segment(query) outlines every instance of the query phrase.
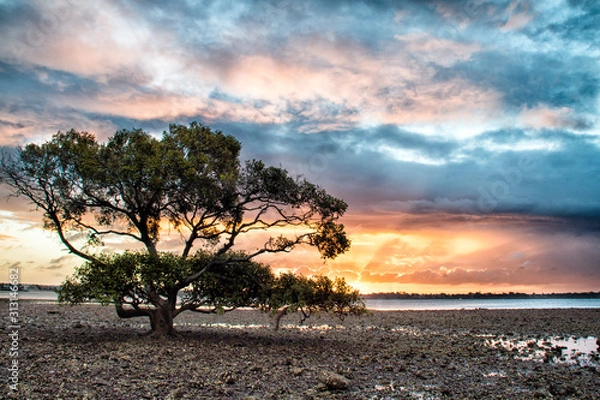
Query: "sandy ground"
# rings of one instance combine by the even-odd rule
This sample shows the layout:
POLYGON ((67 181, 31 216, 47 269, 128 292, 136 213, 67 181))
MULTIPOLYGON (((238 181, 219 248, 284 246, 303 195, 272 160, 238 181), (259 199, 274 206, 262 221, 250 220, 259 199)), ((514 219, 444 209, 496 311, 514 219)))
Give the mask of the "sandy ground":
MULTIPOLYGON (((340 321, 331 317, 311 318, 300 327, 297 315, 285 316, 281 331, 272 331, 269 316, 256 311, 235 311, 222 316, 184 313, 175 320, 180 337, 160 339, 142 335, 149 330, 146 319, 119 320, 113 308, 96 305, 71 306, 19 301, 18 357, 11 357, 11 329, 4 323, 0 338, 3 383, 8 381, 7 371, 13 360, 18 359, 18 391, 14 392, 4 383, 0 397, 29 399, 412 399, 600 399, 600 374, 597 339, 600 334, 600 310, 492 310, 375 312, 369 316, 340 321), (577 341, 581 336, 587 340, 588 349, 581 359, 575 350, 556 347, 554 339, 577 341), (508 349, 505 343, 522 344, 520 348, 508 349)), ((8 314, 8 302, 0 302, 3 316, 8 314)))

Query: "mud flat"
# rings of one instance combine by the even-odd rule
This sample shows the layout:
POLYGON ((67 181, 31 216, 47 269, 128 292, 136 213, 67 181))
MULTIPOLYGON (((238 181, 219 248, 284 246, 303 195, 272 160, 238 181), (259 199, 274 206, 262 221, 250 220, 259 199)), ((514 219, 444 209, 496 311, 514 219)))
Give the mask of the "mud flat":
MULTIPOLYGON (((112 308, 97 305, 67 306, 22 300, 19 304, 18 391, 11 394, 5 374, 1 397, 30 399, 392 399, 599 399, 600 366, 598 349, 600 330, 600 309, 416 311, 374 312, 369 316, 341 321, 330 317, 312 318, 300 325, 297 315, 286 316, 280 331, 272 331, 269 316, 256 311, 234 311, 223 316, 183 313, 176 321, 179 337, 160 339, 142 335, 150 329, 146 319, 120 320, 112 308)), ((0 337, 2 372, 6 374, 13 357, 8 356, 12 341, 8 324, 4 322, 0 337)), ((0 309, 8 310, 8 302, 0 302, 0 309)))

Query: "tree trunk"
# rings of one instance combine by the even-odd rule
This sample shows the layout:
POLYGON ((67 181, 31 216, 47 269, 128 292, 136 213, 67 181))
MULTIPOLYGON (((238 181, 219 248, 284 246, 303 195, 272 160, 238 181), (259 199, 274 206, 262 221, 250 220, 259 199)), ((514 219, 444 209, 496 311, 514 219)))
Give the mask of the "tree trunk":
POLYGON ((153 336, 159 336, 175 335, 176 333, 173 324, 174 316, 171 307, 158 307, 154 310, 150 310, 149 314, 150 318, 151 327, 153 336))
POLYGON ((284 306, 284 307, 278 310, 275 315, 274 326, 274 330, 277 331, 279 330, 280 325, 280 321, 282 317, 286 314, 289 306, 284 306))
POLYGON ((115 306, 117 314, 120 318, 149 317, 151 326, 151 334, 156 337, 171 335, 177 335, 173 325, 174 313, 174 307, 171 307, 167 301, 166 304, 161 306, 155 305, 156 309, 145 309, 141 310, 137 309, 125 309, 122 304, 116 304, 115 306))

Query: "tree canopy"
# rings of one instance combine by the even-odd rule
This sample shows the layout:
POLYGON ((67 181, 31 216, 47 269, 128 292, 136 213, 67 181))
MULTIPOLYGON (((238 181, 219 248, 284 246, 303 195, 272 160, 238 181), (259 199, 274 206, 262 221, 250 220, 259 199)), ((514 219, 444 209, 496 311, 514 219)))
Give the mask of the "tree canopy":
POLYGON ((56 232, 67 249, 87 261, 63 285, 61 300, 75 303, 91 299, 115 303, 120 316, 149 316, 155 331, 172 333, 174 316, 185 310, 204 310, 207 305, 223 310, 242 305, 258 305, 259 299, 274 298, 263 291, 275 282, 263 266, 252 261, 257 256, 264 253, 290 252, 298 245, 316 246, 323 258, 334 258, 348 249, 351 244, 338 220, 346 212, 347 204, 301 177, 292 177, 284 168, 267 166, 260 160, 239 161, 241 143, 234 137, 194 122, 187 126, 174 124, 158 139, 140 129, 122 130, 102 144, 91 133, 77 131, 59 132, 44 144, 29 144, 14 154, 3 153, 0 168, 0 179, 12 188, 13 195, 28 198, 43 214, 45 227, 56 232), (158 247, 165 226, 171 226, 180 235, 182 246, 179 254, 161 252, 158 247), (256 231, 275 232, 253 250, 242 252, 234 249, 238 238, 256 231), (131 251, 121 254, 107 254, 103 246, 107 240, 119 236, 142 246, 143 251, 131 251), (281 227, 295 227, 287 234, 282 233, 281 227))

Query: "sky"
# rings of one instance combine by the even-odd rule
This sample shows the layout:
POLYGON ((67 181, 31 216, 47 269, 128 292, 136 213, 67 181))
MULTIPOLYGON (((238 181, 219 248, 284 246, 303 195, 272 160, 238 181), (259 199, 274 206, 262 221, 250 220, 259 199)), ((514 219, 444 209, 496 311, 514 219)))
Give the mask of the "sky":
MULTIPOLYGON (((311 248, 265 258, 275 270, 343 277, 362 292, 398 291, 423 293, 599 291, 600 287, 600 3, 593 0, 550 1, 178 1, 0 1, 0 146, 8 148, 46 141, 56 132, 72 129, 91 132, 104 141, 121 128, 141 128, 158 137, 172 123, 201 122, 241 140, 243 159, 257 158, 307 178, 348 203, 350 209, 342 219, 353 245, 349 252, 325 264, 311 248)), ((58 284, 82 262, 63 249, 52 233, 41 230, 41 215, 21 198, 4 201, 8 188, 0 186, 0 281, 7 280, 9 268, 19 268, 22 282, 58 284)), ((178 247, 174 238, 163 243, 165 250, 178 247)))

